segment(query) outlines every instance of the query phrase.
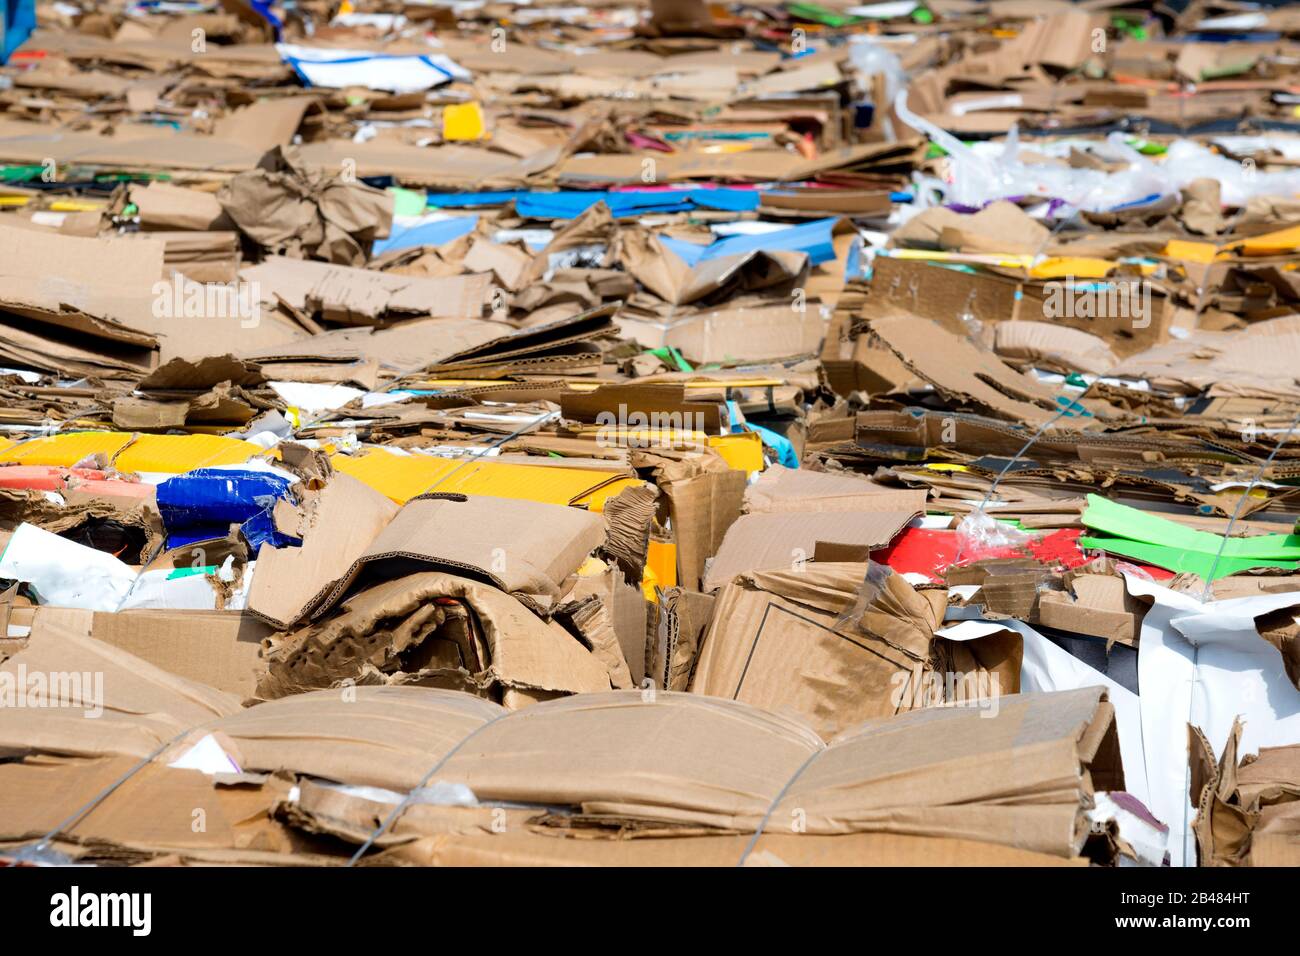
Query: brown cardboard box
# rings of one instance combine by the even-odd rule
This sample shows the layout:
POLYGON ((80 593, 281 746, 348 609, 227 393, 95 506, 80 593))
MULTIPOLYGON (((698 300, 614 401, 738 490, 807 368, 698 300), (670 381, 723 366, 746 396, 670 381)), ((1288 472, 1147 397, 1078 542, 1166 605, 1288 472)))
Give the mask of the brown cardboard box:
MULTIPOLYGON (((871 549, 885 548, 919 512, 912 510, 832 510, 828 511, 794 511, 743 515, 729 528, 704 578, 703 590, 709 592, 725 585, 739 574, 760 571, 798 570, 813 558, 819 542, 853 545, 871 549)), ((875 503, 870 496, 861 499, 869 508, 875 503)), ((909 494, 910 500, 917 500, 916 494, 909 494)))
POLYGON ((252 615, 231 611, 177 610, 134 610, 112 613, 48 607, 35 608, 33 633, 39 640, 50 626, 64 628, 117 647, 166 672, 242 698, 252 696, 265 668, 261 655, 262 642, 272 629, 252 615))
POLYGON ((883 576, 883 586, 869 601, 861 628, 851 620, 840 623, 840 616, 853 609, 866 574, 865 564, 809 564, 801 569, 760 572, 740 576, 719 591, 690 688, 692 692, 724 697, 783 713, 798 714, 826 738, 866 718, 895 714, 912 703, 908 687, 926 669, 936 620, 933 606, 896 574, 883 576))

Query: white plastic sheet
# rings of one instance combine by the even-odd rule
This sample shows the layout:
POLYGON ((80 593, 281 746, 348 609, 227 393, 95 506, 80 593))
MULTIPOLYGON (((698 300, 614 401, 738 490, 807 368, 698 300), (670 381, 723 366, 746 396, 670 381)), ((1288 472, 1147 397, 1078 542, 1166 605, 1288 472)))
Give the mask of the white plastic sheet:
POLYGON ((1257 633, 1254 622, 1256 616, 1300 603, 1300 592, 1201 603, 1196 597, 1176 592, 1131 574, 1125 575, 1129 593, 1155 601, 1142 624, 1138 661, 1144 743, 1152 801, 1148 806, 1173 832, 1170 849, 1172 865, 1195 865, 1195 843, 1189 827, 1195 815, 1188 798, 1188 723, 1201 728, 1218 754, 1223 750, 1235 718, 1241 716, 1245 724, 1240 754, 1256 753, 1261 746, 1279 746, 1300 743, 1300 694, 1287 678, 1280 652, 1257 633))
POLYGON ((25 582, 43 604, 97 611, 115 611, 134 583, 137 573, 128 565, 109 554, 77 543, 24 522, 15 530, 0 560, 0 578, 25 582))
POLYGON ((316 48, 290 44, 277 44, 276 48, 282 59, 295 70, 308 86, 334 88, 361 87, 392 92, 397 94, 424 91, 451 81, 471 79, 471 74, 445 55, 432 53, 417 55, 382 55, 362 50, 316 48))

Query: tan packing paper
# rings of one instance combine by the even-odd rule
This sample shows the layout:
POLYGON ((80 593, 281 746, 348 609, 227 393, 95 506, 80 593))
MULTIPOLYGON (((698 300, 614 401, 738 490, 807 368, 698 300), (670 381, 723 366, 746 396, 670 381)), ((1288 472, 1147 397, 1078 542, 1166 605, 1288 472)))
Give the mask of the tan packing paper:
POLYGON ((222 207, 243 233, 273 253, 283 252, 295 258, 316 258, 342 265, 363 265, 372 240, 387 237, 392 224, 393 195, 355 181, 347 181, 336 174, 342 167, 327 172, 309 167, 295 147, 277 147, 273 166, 241 173, 226 183, 217 196, 222 207))

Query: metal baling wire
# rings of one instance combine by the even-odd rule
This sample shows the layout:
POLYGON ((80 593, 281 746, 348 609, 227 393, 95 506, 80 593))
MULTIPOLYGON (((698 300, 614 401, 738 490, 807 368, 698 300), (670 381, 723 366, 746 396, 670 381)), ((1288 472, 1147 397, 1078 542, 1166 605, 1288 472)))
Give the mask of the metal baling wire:
MULTIPOLYGON (((1250 494, 1278 453, 1300 424, 1300 409, 1298 409, 1290 424, 1271 452, 1258 468, 1241 495, 1227 526, 1220 545, 1205 581, 1201 599, 1203 605, 1209 601, 1216 572, 1232 531, 1250 494)), ((1188 727, 1193 725, 1193 708, 1195 701, 1195 691, 1199 678, 1199 643, 1192 643, 1192 671, 1187 720, 1188 727)), ((1183 804, 1183 818, 1184 864, 1187 857, 1187 843, 1191 828, 1190 811, 1190 797, 1183 804)), ((1184 776, 1184 792, 1190 794, 1191 780, 1191 768, 1189 759, 1184 776)))
POLYGON ((49 831, 36 842, 15 851, 15 855, 41 853, 55 837, 73 827, 138 772, 148 766, 159 756, 189 735, 219 721, 222 717, 216 717, 184 729, 160 745, 123 774, 49 831))
MULTIPOLYGON (((459 742, 432 767, 416 787, 407 793, 399 803, 370 835, 345 865, 350 868, 355 865, 374 843, 393 824, 397 818, 410 804, 414 794, 425 787, 434 774, 453 756, 478 733, 509 714, 500 714, 476 728, 459 742)), ((485 447, 480 451, 469 456, 449 472, 421 491, 420 495, 427 494, 471 462, 486 455, 491 450, 515 438, 556 418, 560 413, 553 411, 529 422, 485 447)))
MULTIPOLYGON (((1262 462, 1240 497, 1223 535, 1223 539, 1206 580, 1201 599, 1203 604, 1209 600, 1214 574, 1226 549, 1227 542, 1250 494, 1280 450, 1300 424, 1300 410, 1298 410, 1290 425, 1267 458, 1262 462)), ((981 512, 986 508, 1000 481, 1049 427, 1071 410, 1071 405, 1067 405, 1055 416, 1040 426, 1027 442, 996 476, 979 508, 981 512)), ((1191 679, 1193 694, 1199 677, 1199 645, 1193 645, 1192 654, 1193 673, 1191 679)), ((1204 309, 1209 287, 1203 285, 1199 288, 1195 312, 1199 315, 1204 309)), ((1106 373, 1097 376, 1071 404, 1079 403, 1106 373)), ((1044 241, 1035 257, 1040 256, 1047 242, 1064 223, 1063 219, 1044 241)), ((1184 842, 1189 829, 1188 804, 1184 804, 1184 842)), ((1193 716, 1191 711, 1195 696, 1189 696, 1188 724, 1192 723, 1193 716)), ((1185 789, 1190 789, 1190 763, 1185 770, 1185 789)), ((958 562, 964 549, 959 541, 958 562)))
MULTIPOLYGON (((1096 376, 1079 395, 1054 416, 1042 424, 1009 462, 1005 465, 993 481, 978 510, 985 511, 1000 481, 1042 436, 1046 430, 1062 418, 1087 396, 1095 384, 1103 378, 1106 372, 1096 376)), ((1225 531, 1224 538, 1211 570, 1202 599, 1203 604, 1209 593, 1213 575, 1226 546, 1227 540, 1250 491, 1259 480, 1286 440, 1300 424, 1300 410, 1286 433, 1260 468, 1243 494, 1225 531)), ((1195 311, 1198 316, 1203 311, 1208 291, 1208 285, 1203 285, 1199 288, 1195 311)), ((1061 219, 1045 239, 1035 254, 1035 258, 1041 255, 1048 242, 1067 221, 1061 219)), ((1191 680, 1193 692, 1198 679, 1198 665, 1199 647, 1193 646, 1193 672, 1191 680)), ((1190 825, 1187 804, 1185 804, 1183 830, 1184 842, 1190 825)), ((1190 763, 1185 769, 1185 790, 1190 789, 1190 763)), ((959 550, 954 563, 959 562, 964 551, 964 544, 959 540, 959 550)), ((1191 709, 1195 696, 1189 696, 1188 724, 1192 722, 1191 709)), ((1081 208, 1091 196, 1091 191, 1076 208, 1081 208)))
MULTIPOLYGON (((1046 430, 1079 407, 1082 400, 1102 376, 1098 375, 1077 397, 1066 396, 1066 404, 1053 416, 1040 425, 1015 455, 1002 469, 994 479, 976 511, 984 514, 1001 480, 1042 436, 1046 430)), ((1064 226, 1072 217, 1060 219, 1046 234, 1033 254, 1030 263, 1035 262, 1041 258, 1048 245, 1064 226)), ((1073 205, 1076 210, 1081 210, 1104 184, 1103 180, 1096 183, 1088 193, 1077 203, 1073 205)), ((959 547, 953 564, 959 563, 964 552, 964 544, 959 535, 958 543, 959 547)))
MULTIPOLYGON (((161 744, 124 773, 34 843, 18 849, 16 853, 41 853, 55 837, 73 827, 137 773, 149 765, 158 757, 187 736, 220 719, 216 718, 186 728, 161 744)), ((113 462, 142 436, 136 431, 112 457, 113 462)), ((214 452, 208 461, 221 452, 214 452)), ((195 467, 204 467, 206 461, 195 467)))
MULTIPOLYGON (((1239 499, 1223 535, 1223 539, 1206 580, 1201 599, 1203 604, 1209 599, 1214 577, 1232 531, 1251 492, 1280 450, 1300 424, 1300 410, 1298 410, 1290 425, 1267 458, 1259 467, 1239 499)), ((1045 431, 1073 409, 1106 374, 1102 372, 1082 392, 1059 412, 1041 425, 1024 445, 996 476, 978 510, 982 512, 988 505, 1000 481, 1041 437, 1045 431)), ((1191 679, 1193 693, 1189 697, 1188 724, 1192 724, 1195 687, 1199 678, 1199 645, 1193 645, 1192 652, 1193 673, 1191 679)), ((1199 289, 1195 311, 1198 315, 1203 311, 1209 287, 1203 284, 1199 289)), ((1035 254, 1035 258, 1042 254, 1048 242, 1067 220, 1061 220, 1045 239, 1035 254)), ((1189 802, 1184 803, 1183 839, 1185 843, 1190 827, 1189 802)), ((1185 769, 1185 791, 1190 789, 1190 763, 1185 769)), ((955 563, 960 561, 965 546, 959 540, 959 550, 955 563)), ((1091 193, 1075 208, 1080 208, 1091 197, 1091 193)))
POLYGON ((553 420, 561 414, 557 411, 552 411, 522 426, 513 432, 504 436, 484 447, 476 453, 470 454, 458 465, 424 489, 418 494, 422 495, 430 492, 470 463, 485 456, 491 451, 507 442, 519 437, 529 431, 553 420))
POLYGON ((437 772, 474 737, 498 721, 519 712, 507 711, 496 716, 475 728, 437 761, 414 788, 410 790, 357 850, 349 860, 345 867, 352 867, 358 862, 380 836, 384 834, 400 815, 410 805, 414 794, 425 788, 433 776, 437 772))
MULTIPOLYGON (((481 725, 460 741, 432 767, 415 788, 408 792, 398 804, 372 833, 348 861, 347 866, 353 867, 385 831, 394 823, 397 818, 410 804, 414 793, 424 788, 435 773, 470 740, 481 731, 509 714, 501 714, 481 725)), ((555 419, 560 413, 553 411, 534 419, 512 432, 491 443, 478 452, 469 456, 449 472, 424 489, 420 494, 427 494, 471 462, 482 457, 495 448, 529 431, 555 419)))
MULTIPOLYGON (((159 756, 189 735, 221 719, 217 717, 186 728, 161 744, 115 780, 34 843, 19 849, 16 853, 41 853, 55 837, 73 827, 137 773, 149 765, 159 756)), ((113 462, 142 436, 137 431, 112 457, 113 462)), ((195 467, 202 468, 205 462, 195 467)), ((218 452, 208 458, 215 457, 218 452)))
MULTIPOLYGON (((1057 414, 1040 425, 1016 454, 1002 469, 991 484, 978 510, 984 512, 1002 479, 1042 436, 1048 429, 1077 406, 1107 373, 1101 373, 1094 378, 1077 397, 1072 398, 1057 414)), ((1211 570, 1202 599, 1203 604, 1208 595, 1213 577, 1231 532, 1250 492, 1259 480, 1282 446, 1300 424, 1300 410, 1286 432, 1257 472, 1240 499, 1224 535, 1224 539, 1211 570)), ((1069 220, 1061 219, 1044 238, 1034 256, 1034 260, 1042 255, 1048 243, 1069 220)), ((1208 290, 1205 284, 1199 288, 1195 311, 1198 315, 1203 311, 1208 290)), ((1198 679, 1197 660, 1199 648, 1193 647, 1193 690, 1198 679)), ((1101 185, 1100 181, 1075 208, 1081 209, 1101 185)), ((1184 810, 1184 841, 1190 824, 1186 804, 1184 810)), ((1185 788, 1190 786, 1190 764, 1185 770, 1185 788)), ((959 549, 955 563, 960 561, 965 546, 959 541, 959 549)), ((1191 708, 1194 698, 1189 698, 1188 723, 1192 720, 1191 708)), ((746 857, 757 839, 757 834, 746 851, 746 857)), ((863 589, 868 585, 864 578, 863 589)))
MULTIPOLYGON (((995 478, 978 510, 984 511, 996 490, 998 483, 1045 432, 1050 427, 1062 418, 1079 407, 1081 401, 1102 376, 1098 375, 1077 397, 1067 399, 1067 403, 1054 416, 1043 423, 995 478)), ((818 751, 811 755, 782 788, 764 816, 737 864, 742 867, 757 843, 770 817, 791 786, 823 751, 818 751)), ((836 621, 837 626, 843 624, 864 601, 868 588, 872 583, 872 565, 869 560, 867 573, 858 592, 858 600, 836 621)), ((1042 240, 1031 261, 1037 260, 1043 253, 1048 244, 1068 220, 1061 218, 1042 240)), ((1081 210, 1101 186, 1099 181, 1075 207, 1081 210)), ((959 538, 959 550, 954 563, 959 562, 964 549, 959 538)), ((898 284, 897 276, 890 292, 891 299, 898 284)), ((915 300, 916 288, 915 279, 911 289, 915 300)))
MULTIPOLYGON (((977 511, 985 512, 1000 482, 1049 428, 1076 408, 1088 394, 1096 383, 1106 376, 1107 371, 1099 374, 1075 397, 1067 399, 1067 403, 1057 414, 1040 425, 1025 444, 995 477, 977 511)), ((1061 218, 1044 238, 1033 255, 1035 261, 1042 255, 1048 244, 1069 220, 1061 218)), ((1100 180, 1077 204, 1073 204, 1075 209, 1081 211, 1087 203, 1105 182, 1100 180)), ((1203 309, 1207 288, 1203 285, 1198 291, 1198 300, 1195 310, 1198 316, 1203 309)), ((954 563, 959 563, 965 546, 959 539, 959 549, 954 563)), ((1118 365, 1108 370, 1113 371, 1118 365)))
MULTIPOLYGON (((1101 376, 1097 376, 1076 398, 1067 398, 1067 404, 1051 418, 1042 424, 995 478, 977 511, 984 512, 997 488, 998 483, 1035 443, 1050 426, 1075 409, 1101 376)), ((1048 244, 1068 220, 1061 218, 1042 240, 1030 261, 1035 261, 1042 255, 1048 244)), ((863 603, 870 580, 870 561, 867 575, 858 591, 857 601, 843 614, 837 624, 842 624, 855 608, 863 603)), ((1105 182, 1100 180, 1074 207, 1080 210, 1105 182)), ((901 276, 896 276, 887 293, 891 300, 895 299, 901 276)), ((953 564, 959 563, 964 551, 964 546, 959 536, 959 548, 953 564)), ((917 294, 917 280, 914 276, 910 288, 914 304, 917 294)))
MULTIPOLYGON (((1030 438, 996 476, 980 504, 978 511, 987 513, 987 508, 997 490, 997 485, 1039 440, 1047 430, 1059 421, 1084 399, 1106 373, 1101 373, 1090 382, 1076 398, 1069 399, 1069 403, 1049 419, 1039 426, 1030 438)), ((1296 415, 1286 433, 1258 471, 1232 513, 1232 517, 1223 536, 1223 544, 1219 546, 1219 552, 1214 559, 1214 563, 1210 571, 1210 577, 1205 584, 1205 591, 1201 599, 1204 605, 1205 597, 1209 595, 1210 583, 1227 544, 1227 540, 1249 493, 1260 478, 1286 440, 1300 423, 1300 411, 1296 415)), ((1035 259, 1039 258, 1052 239, 1067 221, 1061 219, 1045 237, 1034 255, 1035 259)), ((1209 289, 1204 284, 1198 291, 1196 303, 1196 312, 1199 316, 1205 305, 1205 296, 1209 289)), ((1192 647, 1192 688, 1195 693, 1197 675, 1197 663, 1196 659, 1199 654, 1199 648, 1192 647)), ((1183 805, 1183 839, 1186 844, 1188 826, 1190 821, 1187 816, 1187 805, 1183 805)), ((1101 185, 1100 181, 1074 208, 1081 209, 1101 185)), ((1184 771, 1184 790, 1191 787, 1191 767, 1189 764, 1184 771)), ((957 557, 953 563, 961 562, 965 545, 958 537, 957 548, 957 557)), ((1191 707, 1193 702, 1191 696, 1188 700, 1188 724, 1192 721, 1191 707)))
POLYGON ((775 796, 735 865, 742 868, 762 835, 769 820, 791 787, 814 761, 818 757, 828 749, 823 742, 822 748, 813 752, 808 757, 785 783, 775 796))
MULTIPOLYGON (((27 848, 21 849, 17 852, 39 853, 57 836, 82 819, 137 773, 150 764, 159 756, 188 735, 221 718, 216 718, 185 729, 159 746, 72 814, 27 848)), ((534 421, 486 448, 484 452, 521 434, 529 428, 538 426, 553 417, 557 413, 550 413, 542 418, 534 421)), ((377 832, 375 832, 349 864, 352 865, 394 819, 398 811, 394 811, 377 832)), ((430 776, 474 734, 470 734, 430 772, 430 776)), ((409 801, 410 795, 399 807, 399 812, 409 801)), ((440 481, 454 474, 454 469, 440 481)), ((420 788, 429 780, 427 775, 420 788)), ((435 487, 439 482, 435 482, 430 488, 435 487)), ((118 452, 130 446, 131 442, 118 452)), ((479 729, 488 725, 484 724, 479 729)), ((467 464, 469 460, 461 464, 467 464)))
POLYGON ((1215 572, 1225 551, 1231 533, 1252 491, 1276 456, 1300 424, 1300 409, 1298 409, 1290 424, 1266 459, 1261 463, 1240 497, 1223 535, 1223 540, 1216 554, 1205 583, 1200 602, 1204 603, 1210 599, 1215 572))

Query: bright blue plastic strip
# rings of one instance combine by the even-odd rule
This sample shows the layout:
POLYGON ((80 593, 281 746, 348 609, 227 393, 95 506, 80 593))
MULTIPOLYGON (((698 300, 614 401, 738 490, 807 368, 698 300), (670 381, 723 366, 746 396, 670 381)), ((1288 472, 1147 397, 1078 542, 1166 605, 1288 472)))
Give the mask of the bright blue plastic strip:
POLYGON ((375 241, 373 255, 420 246, 438 246, 459 238, 473 231, 478 221, 477 213, 405 228, 395 225, 388 238, 375 241))

